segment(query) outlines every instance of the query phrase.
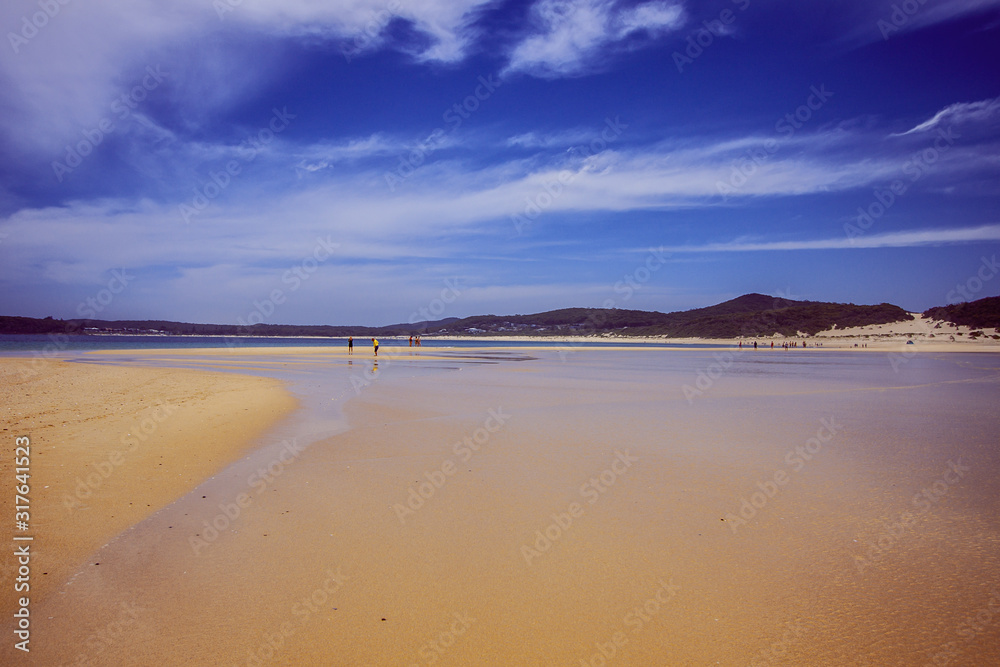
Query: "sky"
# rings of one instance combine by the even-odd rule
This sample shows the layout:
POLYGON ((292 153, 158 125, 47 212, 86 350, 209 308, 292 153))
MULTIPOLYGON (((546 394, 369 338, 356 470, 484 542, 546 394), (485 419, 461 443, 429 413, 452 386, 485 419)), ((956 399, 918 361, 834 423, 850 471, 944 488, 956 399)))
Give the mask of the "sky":
POLYGON ((376 325, 483 314, 523 314, 568 307, 613 307, 667 312, 708 306, 752 291, 798 299, 864 304, 893 303, 911 311, 1000 294, 1000 35, 1000 0, 645 0, 30 0, 6 0, 0 17, 0 315, 174 320, 187 322, 376 325))

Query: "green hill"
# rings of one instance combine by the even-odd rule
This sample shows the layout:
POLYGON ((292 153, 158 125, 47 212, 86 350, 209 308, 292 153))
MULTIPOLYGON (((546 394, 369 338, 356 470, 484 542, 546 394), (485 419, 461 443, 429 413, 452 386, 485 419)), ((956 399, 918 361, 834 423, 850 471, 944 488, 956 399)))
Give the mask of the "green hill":
POLYGON ((494 315, 470 317, 455 321, 442 328, 446 333, 573 335, 609 333, 634 336, 729 338, 740 336, 794 335, 798 332, 813 334, 829 329, 910 320, 910 316, 905 310, 891 304, 869 305, 842 304, 791 300, 758 294, 750 294, 710 307, 671 313, 615 309, 593 309, 577 308, 556 310, 531 315, 499 316, 494 315))

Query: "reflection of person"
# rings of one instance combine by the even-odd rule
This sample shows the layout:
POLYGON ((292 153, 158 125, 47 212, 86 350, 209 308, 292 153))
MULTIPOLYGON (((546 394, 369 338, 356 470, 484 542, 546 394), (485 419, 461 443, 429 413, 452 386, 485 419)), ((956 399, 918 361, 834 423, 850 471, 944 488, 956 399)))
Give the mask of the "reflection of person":
POLYGON ((377 358, 378 349, 379 347, 379 343, 377 339, 373 338, 371 339, 372 341, 374 350, 374 354, 377 358))
POLYGON ((353 338, 351 335, 348 340, 348 346, 349 354, 353 354, 353 338))

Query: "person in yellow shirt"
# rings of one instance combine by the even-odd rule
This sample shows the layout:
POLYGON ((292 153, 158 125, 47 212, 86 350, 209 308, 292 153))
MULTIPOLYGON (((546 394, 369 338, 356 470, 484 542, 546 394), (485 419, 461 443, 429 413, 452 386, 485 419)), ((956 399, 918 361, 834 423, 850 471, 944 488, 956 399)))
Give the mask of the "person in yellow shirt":
POLYGON ((372 338, 372 341, 374 349, 374 356, 378 357, 377 356, 379 345, 378 339, 372 338))

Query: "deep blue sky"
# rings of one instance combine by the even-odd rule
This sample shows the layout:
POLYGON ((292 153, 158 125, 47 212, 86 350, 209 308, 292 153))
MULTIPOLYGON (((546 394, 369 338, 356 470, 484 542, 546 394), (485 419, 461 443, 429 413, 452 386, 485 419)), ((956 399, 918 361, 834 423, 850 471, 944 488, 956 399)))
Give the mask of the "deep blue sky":
POLYGON ((955 285, 973 285, 972 298, 1000 295, 1000 276, 979 282, 976 274, 1000 247, 1000 0, 895 2, 517 0, 356 0, 349 2, 246 0, 222 13, 227 0, 71 3, 44 17, 37 2, 16 0, 0 12, 0 314, 216 322, 384 324, 408 320, 422 309, 436 317, 535 312, 559 307, 603 305, 669 311, 709 305, 749 292, 853 303, 892 302, 914 311, 953 301, 955 285), (858 227, 859 207, 877 214, 858 227))

